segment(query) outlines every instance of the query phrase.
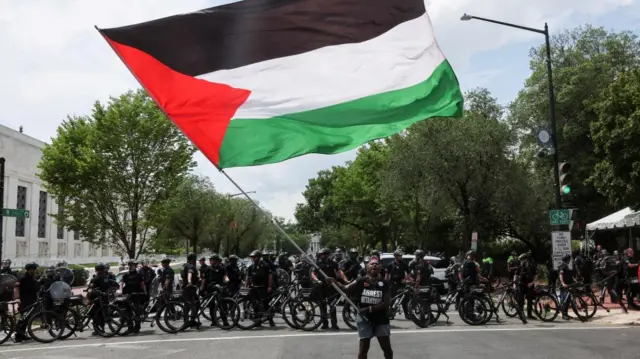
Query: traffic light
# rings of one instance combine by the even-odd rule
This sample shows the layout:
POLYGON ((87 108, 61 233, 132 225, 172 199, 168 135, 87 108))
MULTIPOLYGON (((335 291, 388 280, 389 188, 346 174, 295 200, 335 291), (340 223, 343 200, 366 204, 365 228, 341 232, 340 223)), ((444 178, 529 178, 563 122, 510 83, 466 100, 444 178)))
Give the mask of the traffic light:
POLYGON ((571 173, 570 175, 571 165, 567 162, 558 163, 559 177, 560 195, 566 196, 570 194, 572 189, 571 188, 571 173))

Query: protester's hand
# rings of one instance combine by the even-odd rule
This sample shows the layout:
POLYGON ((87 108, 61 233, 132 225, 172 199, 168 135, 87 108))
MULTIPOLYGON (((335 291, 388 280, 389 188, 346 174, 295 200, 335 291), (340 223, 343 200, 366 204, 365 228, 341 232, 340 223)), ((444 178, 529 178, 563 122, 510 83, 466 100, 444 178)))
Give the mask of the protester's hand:
POLYGON ((363 308, 359 308, 359 313, 363 314, 368 313, 369 313, 369 307, 365 307, 363 308))

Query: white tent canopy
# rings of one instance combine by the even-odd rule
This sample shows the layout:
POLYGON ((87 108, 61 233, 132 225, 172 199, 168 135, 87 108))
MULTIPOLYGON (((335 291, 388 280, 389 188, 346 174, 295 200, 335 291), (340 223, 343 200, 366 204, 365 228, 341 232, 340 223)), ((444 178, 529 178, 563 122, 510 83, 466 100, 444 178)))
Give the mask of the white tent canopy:
POLYGON ((621 228, 632 227, 636 221, 632 220, 632 218, 636 218, 636 216, 630 216, 636 213, 629 206, 605 217, 591 223, 586 226, 587 231, 606 230, 617 228, 621 228), (625 217, 629 216, 629 218, 625 222, 625 217))

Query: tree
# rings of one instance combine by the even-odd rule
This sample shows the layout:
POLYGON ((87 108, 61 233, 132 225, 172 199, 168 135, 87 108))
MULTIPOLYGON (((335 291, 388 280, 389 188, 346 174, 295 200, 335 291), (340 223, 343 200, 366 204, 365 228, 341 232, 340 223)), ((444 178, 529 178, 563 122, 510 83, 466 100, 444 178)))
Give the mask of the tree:
POLYGON ((146 247, 150 232, 150 214, 184 179, 189 171, 195 164, 192 158, 195 149, 176 127, 168 120, 143 90, 126 93, 117 98, 111 98, 106 106, 96 101, 91 116, 70 116, 59 126, 56 136, 49 145, 45 146, 39 168, 39 175, 49 193, 57 199, 63 212, 52 214, 58 224, 78 232, 86 242, 99 243, 105 238, 120 251, 134 258, 146 247))
MULTIPOLYGON (((596 164, 600 162, 602 154, 596 152, 590 130, 590 124, 599 118, 593 103, 617 76, 620 72, 637 66, 640 59, 640 43, 636 35, 629 32, 609 32, 602 28, 596 28, 588 25, 563 32, 552 38, 552 59, 556 101, 557 132, 558 152, 562 161, 567 161, 573 164, 573 205, 581 209, 587 221, 595 220, 615 209, 607 203, 607 198, 598 192, 594 186, 587 180, 596 164)), ((549 105, 544 45, 531 50, 531 60, 530 65, 532 73, 514 101, 510 104, 508 120, 519 140, 519 152, 538 171, 546 173, 550 189, 554 187, 552 178, 554 164, 547 160, 536 160, 533 155, 538 151, 535 133, 540 126, 549 126, 549 105)))
POLYGON ((602 158, 595 166, 589 180, 601 194, 607 197, 611 203, 617 207, 628 206, 637 207, 640 203, 640 140, 640 74, 640 67, 618 73, 613 82, 600 94, 600 98, 594 105, 597 115, 597 120, 591 123, 591 135, 595 146, 596 154, 602 158))
POLYGON ((215 231, 215 215, 228 210, 220 199, 220 195, 216 192, 212 183, 206 178, 190 175, 171 194, 169 198, 156 207, 154 219, 154 225, 158 230, 159 240, 179 248, 187 242, 195 254, 200 246, 212 243, 212 236, 215 231))

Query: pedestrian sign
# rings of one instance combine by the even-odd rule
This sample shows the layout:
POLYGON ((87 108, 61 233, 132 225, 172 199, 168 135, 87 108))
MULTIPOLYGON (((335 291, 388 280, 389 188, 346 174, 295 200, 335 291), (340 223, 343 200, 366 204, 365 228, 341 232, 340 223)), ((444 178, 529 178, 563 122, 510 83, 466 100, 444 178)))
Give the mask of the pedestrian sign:
POLYGON ((570 223, 570 210, 566 209, 558 209, 554 210, 550 210, 549 212, 550 218, 550 224, 553 225, 569 225, 570 223))

